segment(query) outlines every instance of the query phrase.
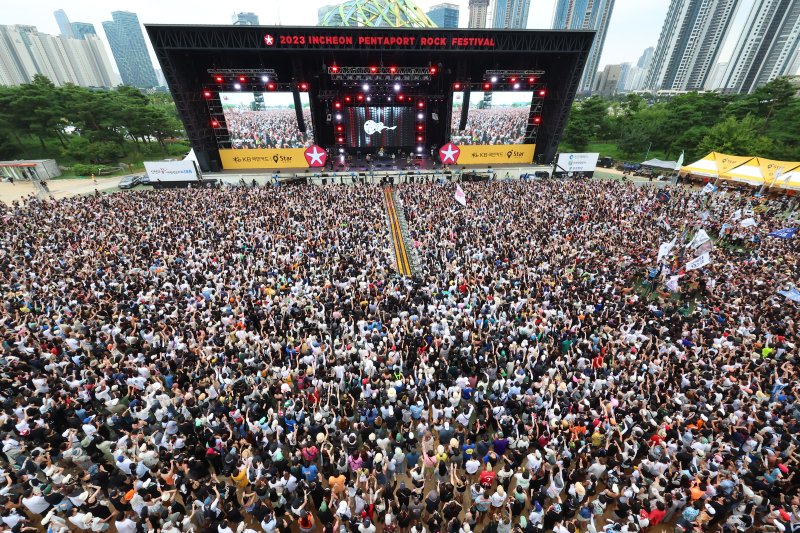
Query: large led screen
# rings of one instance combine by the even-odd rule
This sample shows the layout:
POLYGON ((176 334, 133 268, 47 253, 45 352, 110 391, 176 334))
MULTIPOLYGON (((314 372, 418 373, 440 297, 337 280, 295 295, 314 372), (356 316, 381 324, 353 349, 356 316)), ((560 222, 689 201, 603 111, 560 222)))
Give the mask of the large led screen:
POLYGON ((371 107, 351 107, 346 110, 346 145, 351 148, 409 147, 415 145, 415 111, 412 107, 402 106, 375 106, 371 107))
POLYGON ((307 133, 300 132, 295 109, 295 104, 292 92, 236 93, 222 92, 220 98, 232 149, 271 149, 304 148, 313 144, 311 117, 308 93, 300 92, 300 100, 307 133))
POLYGON ((529 91, 503 91, 481 92, 472 91, 470 95, 467 122, 464 130, 458 130, 465 98, 463 92, 454 92, 453 99, 451 121, 451 142, 461 146, 468 145, 509 145, 524 144, 526 127, 528 122, 533 93, 529 91))

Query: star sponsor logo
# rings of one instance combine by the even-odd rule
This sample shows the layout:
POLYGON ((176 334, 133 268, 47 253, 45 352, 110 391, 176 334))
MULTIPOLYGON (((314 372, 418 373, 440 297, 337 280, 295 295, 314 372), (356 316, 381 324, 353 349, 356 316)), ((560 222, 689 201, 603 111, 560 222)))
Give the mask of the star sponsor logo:
POLYGON ((264 41, 267 46, 273 46, 275 41, 274 40, 273 36, 269 34, 268 34, 264 36, 264 41))
POLYGON ((305 150, 304 155, 309 167, 323 167, 327 159, 327 153, 323 150, 317 145, 311 145, 305 150))
POLYGON ((459 147, 453 143, 448 143, 441 147, 439 151, 440 159, 443 164, 449 164, 447 163, 456 164, 461 151, 459 147))

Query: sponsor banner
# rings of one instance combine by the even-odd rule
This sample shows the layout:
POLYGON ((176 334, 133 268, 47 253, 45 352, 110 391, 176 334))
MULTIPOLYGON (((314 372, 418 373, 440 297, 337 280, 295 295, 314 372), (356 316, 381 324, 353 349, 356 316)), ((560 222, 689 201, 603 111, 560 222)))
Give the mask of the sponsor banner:
POLYGON ((532 163, 535 150, 535 144, 522 144, 520 145, 461 145, 457 146, 459 152, 456 158, 459 165, 507 164, 505 163, 520 164, 528 164, 532 163))
POLYGON ((309 164, 304 153, 308 150, 304 148, 262 149, 219 149, 222 165, 225 170, 248 169, 275 169, 298 168, 307 168, 309 164))
POLYGON ((556 169, 557 172, 561 171, 566 172, 593 172, 595 170, 599 156, 599 153, 563 153, 558 156, 557 166, 561 168, 556 169))
POLYGON ((183 181, 190 181, 199 179, 197 171, 194 162, 190 160, 178 161, 144 162, 145 170, 150 180, 154 182, 183 181))

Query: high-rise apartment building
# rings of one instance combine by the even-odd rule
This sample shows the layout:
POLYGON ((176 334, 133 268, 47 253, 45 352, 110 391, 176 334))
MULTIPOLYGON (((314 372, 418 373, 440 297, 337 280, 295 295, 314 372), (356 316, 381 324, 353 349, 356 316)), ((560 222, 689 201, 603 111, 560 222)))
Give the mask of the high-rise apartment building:
POLYGON ((729 28, 739 0, 672 0, 652 60, 645 85, 645 89, 673 91, 703 90, 711 70, 716 63, 725 37, 729 28))
POLYGON ((553 21, 553 29, 596 30, 596 35, 586 63, 579 87, 579 91, 585 93, 591 92, 594 87, 594 81, 604 44, 607 31, 614 5, 615 0, 558 0, 553 21))
POLYGON ((486 27, 489 4, 489 0, 469 0, 469 15, 468 28, 484 28, 486 27))
POLYGON ((444 28, 458 28, 459 20, 459 7, 457 4, 447 3, 433 5, 427 13, 428 17, 439 27, 444 28))
POLYGON ((112 14, 112 21, 106 21, 102 23, 118 69, 124 84, 140 88, 150 88, 158 85, 155 72, 147 50, 143 34, 137 15, 133 13, 115 10, 112 14))
POLYGON ((527 22, 530 5, 530 0, 495 0, 493 22, 493 27, 497 28, 516 29, 523 29, 527 27, 527 22))
POLYGON ((93 24, 89 23, 77 22, 71 23, 71 25, 74 38, 79 39, 84 39, 88 35, 98 36, 93 24))
POLYGON ((748 93, 776 78, 785 75, 793 75, 792 63, 800 46, 800 0, 757 0, 753 5, 728 65, 719 88, 725 92, 740 93, 748 93))
POLYGON ((259 18, 255 13, 251 12, 240 12, 234 14, 232 18, 232 25, 240 25, 259 26, 259 18))
POLYGON ((67 37, 74 37, 72 27, 67 15, 63 9, 61 9, 54 12, 54 16, 58 24, 61 35, 67 37))
POLYGON ((614 65, 606 65, 603 71, 597 73, 595 84, 593 88, 593 92, 602 96, 609 97, 616 94, 619 83, 622 76, 623 66, 618 64, 614 65))
POLYGON ((76 39, 64 36, 54 36, 38 32, 37 27, 16 25, 17 26, 0 26, 0 85, 17 85, 30 82, 36 74, 47 76, 56 86, 68 83, 89 87, 113 87, 117 81, 110 61, 103 45, 97 36, 87 35, 82 39, 76 39))
POLYGON ((636 65, 637 68, 646 70, 649 69, 654 53, 654 47, 649 47, 644 50, 642 54, 639 58, 636 65))

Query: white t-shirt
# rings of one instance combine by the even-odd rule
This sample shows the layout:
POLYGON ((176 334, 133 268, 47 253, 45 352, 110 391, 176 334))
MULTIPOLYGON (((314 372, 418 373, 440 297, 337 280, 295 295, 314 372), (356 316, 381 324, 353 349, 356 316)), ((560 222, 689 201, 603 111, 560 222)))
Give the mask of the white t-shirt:
POLYGON ((45 512, 50 506, 43 496, 39 495, 34 495, 30 497, 22 499, 23 504, 33 513, 37 514, 41 514, 45 512))
POLYGON ((121 521, 115 521, 115 526, 118 533, 136 533, 136 522, 135 522, 129 518, 126 518, 121 521))

